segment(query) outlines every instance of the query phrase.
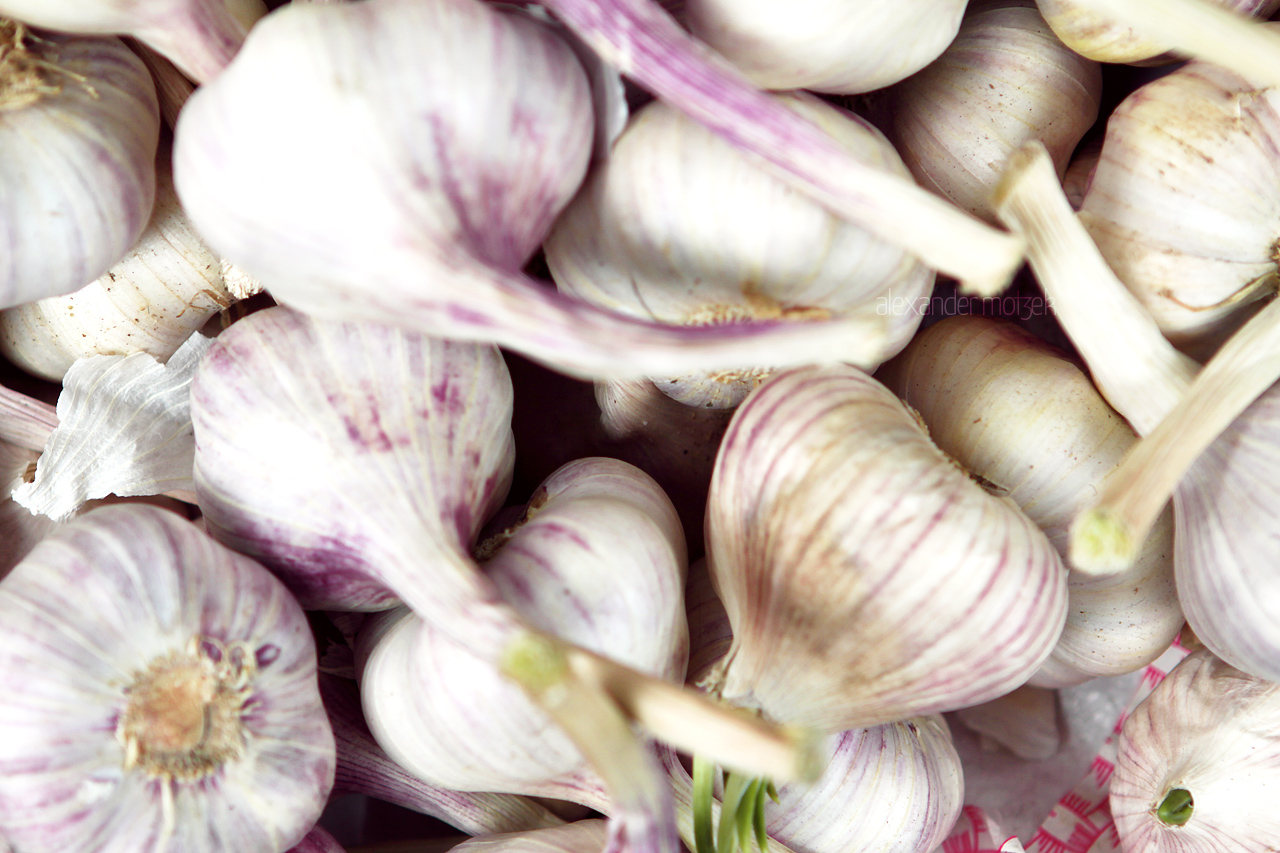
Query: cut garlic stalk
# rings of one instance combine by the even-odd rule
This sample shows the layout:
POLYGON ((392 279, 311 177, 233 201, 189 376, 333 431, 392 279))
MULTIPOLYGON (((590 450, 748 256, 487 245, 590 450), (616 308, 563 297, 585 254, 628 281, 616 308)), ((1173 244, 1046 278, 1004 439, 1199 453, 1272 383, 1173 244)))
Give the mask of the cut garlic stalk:
MULTIPOLYGON (((653 102, 636 114, 610 154, 560 216, 545 243, 547 263, 560 290, 615 312, 643 319, 695 326, 724 324, 746 320, 803 322, 864 312, 885 296, 915 300, 929 293, 935 276, 904 250, 838 218, 762 169, 728 142, 662 102, 653 102)), ((888 174, 909 175, 892 146, 868 122, 798 92, 772 98, 815 124, 852 155, 888 174)), ((693 407, 733 408, 772 370, 769 351, 762 346, 755 363, 742 370, 722 370, 652 378, 665 393, 693 407)), ((869 369, 904 347, 922 319, 921 312, 904 312, 888 317, 888 339, 861 364, 869 369)))
POLYGON ((334 778, 334 743, 316 685, 315 652, 306 617, 286 589, 261 566, 218 545, 177 515, 153 507, 130 505, 96 509, 40 543, 0 586, 1 674, 21 687, 0 700, 0 832, 18 849, 32 853, 86 851, 277 853, 297 843, 318 820, 334 778))
POLYGON ((5 307, 76 290, 101 275, 124 255, 140 236, 151 211, 155 186, 154 167, 159 131, 159 116, 154 87, 143 63, 118 39, 34 35, 22 25, 0 17, 0 151, 0 186, 5 188, 0 217, 7 224, 0 240, 0 306, 5 307))
POLYGON ((1280 685, 1243 674, 1203 650, 1188 655, 1125 720, 1120 736, 1118 757, 1110 785, 1110 807, 1125 853, 1222 853, 1273 849, 1280 828, 1272 796, 1280 762, 1280 685))
POLYGON ((245 27, 230 10, 228 0, 0 0, 0 13, 39 27, 74 33, 132 35, 170 59, 189 77, 199 83, 207 82, 228 63, 245 38, 245 27))
MULTIPOLYGON (((1104 402, 1085 373, 1073 362, 1018 327, 977 317, 953 317, 936 324, 917 336, 899 358, 885 366, 876 376, 920 414, 934 441, 991 492, 1015 501, 1047 535, 1060 554, 1067 555, 1073 519, 1096 500, 1099 487, 1137 441, 1131 427, 1104 402)), ((1121 675, 1150 663, 1166 650, 1184 623, 1173 580, 1173 517, 1166 511, 1157 535, 1148 540, 1130 571, 1100 574, 1092 564, 1080 565, 1069 559, 1067 623, 1052 653, 1030 682, 1041 687, 1063 687, 1095 677, 1121 675)))
POLYGON ((876 99, 882 126, 918 182, 976 216, 995 222, 990 196, 1010 155, 1029 139, 1039 139, 1048 149, 1061 176, 1074 149, 1098 115, 1103 80, 1098 64, 1082 58, 1062 44, 1046 26, 1031 0, 989 0, 969 4, 958 36, 935 62, 876 99))
POLYGON ((214 314, 246 295, 229 280, 219 258, 208 250, 185 217, 174 191, 167 150, 162 150, 156 168, 156 198, 150 222, 133 248, 103 276, 72 294, 29 302, 0 312, 0 353, 30 374, 60 382, 76 359, 96 355, 124 355, 144 351, 163 363, 214 314))
POLYGON ((883 386, 851 367, 789 370, 770 379, 739 408, 722 443, 708 503, 708 566, 733 625, 734 641, 711 688, 728 701, 761 711, 767 717, 836 732, 983 702, 1008 692, 1028 679, 1053 649, 1067 614, 1066 570, 1046 537, 1010 500, 989 496, 931 442, 909 410, 883 386))
POLYGON ((170 491, 194 493, 192 474, 194 443, 188 391, 199 361, 211 344, 211 339, 195 333, 165 365, 143 352, 127 356, 95 356, 78 361, 68 372, 58 404, 59 425, 51 434, 31 480, 14 490, 13 499, 31 511, 62 522, 68 519, 87 501, 113 494, 120 496, 162 494, 170 491))

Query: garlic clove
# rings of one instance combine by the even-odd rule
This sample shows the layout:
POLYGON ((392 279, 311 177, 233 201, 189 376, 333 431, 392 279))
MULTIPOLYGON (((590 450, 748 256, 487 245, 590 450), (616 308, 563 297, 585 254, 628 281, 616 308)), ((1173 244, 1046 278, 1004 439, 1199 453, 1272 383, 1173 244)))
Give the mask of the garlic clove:
POLYGON ((94 355, 123 355, 143 351, 164 362, 211 317, 245 295, 231 285, 219 258, 206 248, 184 215, 173 187, 167 149, 162 149, 156 168, 156 197, 149 225, 129 252, 100 278, 71 294, 28 302, 0 312, 0 353, 24 370, 42 378, 60 382, 76 359, 94 355))
POLYGON ((0 610, 7 635, 0 649, 0 672, 22 686, 0 704, 0 830, 18 849, 30 851, 282 851, 299 841, 318 819, 334 779, 333 739, 316 686, 315 652, 305 615, 280 583, 253 561, 226 551, 172 512, 130 504, 96 509, 43 541, 0 585, 0 610))
POLYGON ((738 410, 721 446, 708 505, 708 565, 734 628, 734 643, 722 664, 722 697, 779 720, 839 731, 988 701, 1026 682, 1051 651, 1066 618, 1066 571, 1048 539, 1011 501, 990 496, 935 447, 911 413, 886 388, 855 369, 813 367, 780 373, 755 392, 738 410))
POLYGON ((67 373, 57 411, 59 419, 36 466, 33 480, 14 489, 13 499, 31 511, 64 522, 88 500, 108 496, 154 495, 172 491, 195 492, 192 471, 195 450, 189 398, 192 376, 213 340, 196 333, 163 365, 145 352, 124 356, 95 356, 77 361, 67 373))
POLYGON ((1280 760, 1280 686, 1239 672, 1204 650, 1188 655, 1125 720, 1120 736, 1119 753, 1111 783, 1111 810, 1125 853, 1200 850, 1210 851, 1261 850, 1272 845, 1280 830, 1271 795, 1280 760))
POLYGON ((880 123, 918 182, 986 221, 996 222, 989 198, 1001 175, 1006 159, 1028 139, 1039 139, 1048 149, 1061 176, 1074 149, 1097 118, 1102 92, 1101 67, 1073 52, 1050 31, 1031 0, 990 0, 968 5, 958 36, 934 63, 878 97, 876 107, 884 117, 880 123))
POLYGON ((34 35, 22 25, 0 17, 0 40, 6 48, 0 67, 0 150, 7 152, 0 163, 1 217, 7 224, 0 250, 0 306, 9 306, 75 290, 102 274, 134 245, 150 216, 155 188, 154 165, 159 132, 159 118, 154 87, 143 63, 118 39, 34 35))

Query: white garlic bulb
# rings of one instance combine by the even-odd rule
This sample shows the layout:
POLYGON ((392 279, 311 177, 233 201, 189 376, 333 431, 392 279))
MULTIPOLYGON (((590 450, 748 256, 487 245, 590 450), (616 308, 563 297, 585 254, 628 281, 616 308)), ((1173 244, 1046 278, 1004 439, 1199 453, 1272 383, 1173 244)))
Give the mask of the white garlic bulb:
POLYGON ((1280 832, 1280 820, 1274 807, 1274 784, 1280 772, 1280 685, 1246 675, 1202 650, 1187 656, 1125 720, 1121 733, 1116 767, 1111 779, 1111 810, 1125 853, 1231 853, 1272 849, 1280 832))
POLYGON ((933 64, 877 97, 879 121, 916 180, 974 215, 995 222, 989 199, 1009 155, 1029 139, 1038 139, 1047 146, 1061 175, 1076 145, 1097 119, 1103 81, 1099 65, 1074 53, 1058 40, 1037 11, 1033 0, 990 0, 970 3, 957 37, 933 64))
POLYGON ((784 4, 766 0, 685 0, 684 15, 691 31, 742 70, 754 82, 767 89, 805 89, 836 93, 858 93, 886 87, 923 68, 937 57, 956 36, 966 0, 864 0, 855 4, 840 0, 809 0, 784 4))
MULTIPOLYGON (((935 275, 904 250, 838 218, 807 197, 800 196, 706 128, 661 102, 652 102, 636 114, 609 154, 556 222, 545 244, 548 265, 560 290, 619 313, 659 322, 690 325, 717 325, 747 320, 788 322, 874 312, 878 298, 887 295, 913 300, 929 292, 935 275)), ((824 129, 842 148, 884 172, 908 177, 896 152, 870 123, 798 92, 774 98, 824 129)), ((773 369, 768 349, 761 345, 757 364, 742 370, 717 370, 676 377, 651 377, 664 392, 690 405, 723 408, 734 406, 773 369)), ((902 348, 923 319, 917 311, 888 316, 888 335, 877 356, 861 362, 868 369, 902 348)))
POLYGON ((907 408, 884 387, 852 367, 787 370, 766 382, 739 408, 721 445, 707 510, 708 566, 733 626, 734 641, 717 678, 724 699, 761 711, 768 717, 836 732, 979 703, 1024 684, 1053 649, 1067 614, 1066 570, 1045 535, 1009 500, 989 496, 932 443, 907 408))
POLYGON ((1262 176, 1280 173, 1274 147, 1280 136, 1280 89, 1266 88, 1210 63, 1194 62, 1140 88, 1117 107, 1110 119, 1100 159, 1079 215, 1109 265, 1149 312, 1167 337, 1179 348, 1203 359, 1280 288, 1273 222, 1280 214, 1280 194, 1269 190, 1276 183, 1262 176))
POLYGON ((76 359, 98 354, 120 355, 143 351, 164 362, 214 314, 252 293, 241 287, 242 279, 205 246, 188 221, 174 191, 167 149, 161 151, 156 170, 156 196, 151 218, 142 235, 125 256, 101 277, 72 294, 31 301, 0 312, 0 353, 27 372, 52 381, 61 381, 76 359))
POLYGON ((7 44, 0 67, 0 164, 0 219, 8 223, 0 240, 0 306, 5 307, 79 289, 102 274, 128 251, 143 231, 152 208, 155 184, 154 165, 159 133, 159 115, 154 87, 144 64, 119 39, 33 35, 20 24, 0 18, 0 40, 7 44))
POLYGON ((246 27, 238 18, 245 18, 257 11, 253 4, 231 0, 0 0, 0 14, 18 19, 35 26, 72 33, 132 35, 171 60, 189 77, 198 82, 205 82, 217 74, 230 60, 244 39, 246 27))
POLYGON ((21 687, 0 700, 0 831, 18 849, 35 853, 142 853, 211 851, 278 853, 298 842, 319 818, 334 778, 334 742, 316 684, 315 649, 305 614, 281 584, 257 563, 222 548, 180 517, 155 507, 129 505, 98 508, 44 540, 0 585, 0 674, 21 687))

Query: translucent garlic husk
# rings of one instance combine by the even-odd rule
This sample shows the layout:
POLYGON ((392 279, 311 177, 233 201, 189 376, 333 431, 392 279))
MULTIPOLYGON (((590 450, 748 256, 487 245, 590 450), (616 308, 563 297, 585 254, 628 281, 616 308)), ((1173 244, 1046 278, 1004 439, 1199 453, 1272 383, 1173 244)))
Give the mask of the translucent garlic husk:
POLYGON ((205 246, 185 216, 174 191, 167 151, 163 150, 156 167, 156 196, 150 222, 132 249, 104 275, 74 293, 25 303, 0 312, 0 353, 27 372, 52 381, 61 381, 75 360, 93 355, 123 355, 143 351, 165 362, 191 334, 202 327, 209 318, 238 299, 251 295, 240 286, 241 281, 205 246))
POLYGON ((375 741, 364 720, 356 681, 320 672, 319 687, 335 735, 337 764, 334 793, 359 793, 437 818, 470 835, 520 831, 560 825, 563 821, 533 800, 513 795, 484 792, 458 792, 430 785, 393 762, 375 741))
POLYGON ((934 63, 876 98, 883 119, 879 121, 917 182, 988 222, 996 221, 989 199, 1008 157, 1028 139, 1039 139, 1049 150, 1061 176, 1074 149, 1098 115, 1103 81, 1099 65, 1080 56, 1061 43, 1037 12, 1034 0, 989 0, 970 3, 957 37, 934 63))
POLYGON ((315 321, 278 306, 247 316, 220 335, 193 381, 191 415, 196 437, 195 482, 207 528, 216 539, 269 565, 308 609, 377 610, 395 606, 400 600, 382 580, 385 569, 464 559, 479 529, 507 495, 513 464, 510 377, 495 347, 444 341, 380 326, 315 321))
POLYGON ((1055 690, 1028 684, 992 701, 955 711, 956 717, 968 728, 979 735, 983 749, 1003 749, 1027 761, 1037 761, 1049 758, 1057 752, 1062 742, 1062 727, 1059 720, 1058 701, 1055 690))
POLYGON ((864 92, 888 86, 918 71, 935 59, 956 36, 966 0, 914 0, 908 3, 880 0, 851 4, 834 0, 809 0, 782 5, 764 0, 685 0, 684 15, 690 31, 740 68, 754 83, 768 89, 802 89, 845 94, 864 92))
POLYGON ((39 27, 66 32, 89 34, 118 34, 134 36, 171 60, 191 79, 203 83, 215 76, 232 58, 245 37, 245 26, 237 18, 237 12, 244 18, 246 10, 228 8, 238 4, 226 0, 0 0, 0 13, 39 27))
MULTIPOLYGON (((683 607, 685 540, 674 507, 651 478, 629 464, 613 459, 589 458, 564 465, 538 489, 520 522, 480 547, 487 558, 485 570, 504 600, 532 624, 578 645, 669 681, 682 681, 688 656, 688 634, 683 607)), ((362 701, 371 732, 396 762, 418 776, 440 786, 465 791, 498 791, 573 800, 610 813, 612 809, 601 782, 573 743, 498 670, 427 623, 405 613, 389 616, 358 644, 362 701), (477 718, 476 707, 492 710, 477 718)))
MULTIPOLYGON (((765 802, 765 824, 771 843, 781 842, 794 853, 844 853, 851 850, 874 850, 886 853, 914 853, 933 850, 947 835, 960 813, 964 799, 963 771, 946 722, 941 715, 928 715, 835 734, 824 743, 825 771, 809 785, 786 784, 777 787, 778 802, 765 802)), ((703 564, 692 566, 686 596, 691 641, 689 683, 701 681, 733 640, 726 612, 716 597, 703 564)), ((684 767, 677 760, 664 759, 679 801, 692 782, 684 767)))
POLYGON ((1112 114, 1098 165, 1079 215, 1110 267, 1151 314, 1164 334, 1177 346, 1202 360, 1254 313, 1280 286, 1278 259, 1280 194, 1268 190, 1280 181, 1280 164, 1273 150, 1280 133, 1280 95, 1210 63, 1194 62, 1133 92, 1112 114))
POLYGON ((1280 820, 1274 807, 1274 782, 1280 771, 1280 685, 1246 675, 1203 650, 1188 655, 1127 718, 1121 731, 1116 769, 1111 778, 1110 805, 1125 853, 1162 853, 1270 850, 1280 833, 1280 820), (1191 801, 1184 809, 1171 809, 1170 793, 1188 791, 1191 801))
POLYGON ((305 615, 283 586, 261 566, 214 543, 185 520, 155 507, 129 505, 98 508, 44 540, 0 585, 0 611, 6 636, 0 647, 0 673, 21 687, 0 702, 0 723, 7 735, 0 744, 0 831, 21 851, 184 851, 282 852, 300 840, 319 818, 334 778, 333 738, 316 685, 315 650, 305 615))
POLYGON ((155 185, 154 165, 159 135, 159 115, 154 86, 144 65, 119 39, 37 35, 0 18, 0 38, 8 47, 0 64, 0 149, 6 153, 0 164, 0 187, 5 187, 0 216, 8 225, 0 242, 0 307, 75 291, 102 274, 128 251, 143 231, 152 208, 155 185))
POLYGON ((783 372, 765 383, 739 408, 721 446, 708 505, 708 566, 734 629, 734 642, 721 667, 722 696, 730 702, 762 711, 765 716, 835 732, 984 702, 1025 683, 1054 648, 1067 615, 1066 569, 1045 535, 1009 500, 988 494, 933 445, 908 409, 883 386, 851 367, 812 367, 783 372))
MULTIPOLYGON (((1072 0, 1036 0, 1041 12, 1058 37, 1074 51, 1095 61, 1110 63, 1154 64, 1172 61, 1176 58, 1168 54, 1169 47, 1144 36, 1133 28, 1072 0)), ((1280 7, 1276 0, 1206 0, 1212 3, 1243 14, 1264 18, 1280 7)))
MULTIPOLYGON (((902 355, 877 376, 920 415, 937 445, 994 493, 1014 501, 1046 534, 1060 554, 1067 555, 1073 518, 1096 499, 1097 487, 1138 440, 1131 427, 1102 399, 1086 373, 1062 354, 1014 325, 976 317, 956 317, 941 321, 916 337, 902 355)), ((1070 686, 1094 677, 1120 675, 1140 668, 1164 653, 1182 626, 1183 617, 1174 583, 1172 513, 1167 510, 1130 569, 1103 575, 1069 563, 1067 621, 1054 650, 1029 683, 1043 687, 1070 686)))
MULTIPOLYGON (((884 294, 912 299, 929 293, 935 275, 904 250, 840 219, 809 198, 800 196, 702 125, 658 100, 636 113, 604 162, 588 178, 586 184, 558 219, 545 244, 548 265, 560 290, 615 312, 666 323, 707 326, 745 320, 808 320, 866 311, 884 294)), ((845 150, 882 170, 905 178, 908 174, 895 150, 869 123, 800 92, 773 97, 823 128, 845 150)), ((651 377, 665 393, 692 406, 732 408, 770 372, 768 349, 761 347, 758 365, 744 370, 701 372, 675 377, 651 377)), ((870 367, 902 348, 923 319, 914 311, 891 316, 882 355, 864 366, 870 367)))

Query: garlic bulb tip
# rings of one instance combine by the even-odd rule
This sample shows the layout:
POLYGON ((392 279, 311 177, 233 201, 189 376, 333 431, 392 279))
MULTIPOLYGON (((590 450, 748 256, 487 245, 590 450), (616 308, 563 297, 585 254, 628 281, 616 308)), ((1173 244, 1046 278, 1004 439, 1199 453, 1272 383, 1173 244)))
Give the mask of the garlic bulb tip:
POLYGON ((1182 826, 1189 822, 1194 809, 1194 801, 1190 791, 1180 788, 1174 788, 1168 792, 1157 808, 1157 817, 1164 823, 1171 826, 1182 826))
POLYGON ((1136 549, 1133 535, 1129 525, 1120 516, 1101 507, 1095 507, 1081 514, 1073 526, 1070 549, 1070 560, 1077 569, 1087 572, 1091 570, 1118 570, 1128 567, 1132 562, 1136 549))

